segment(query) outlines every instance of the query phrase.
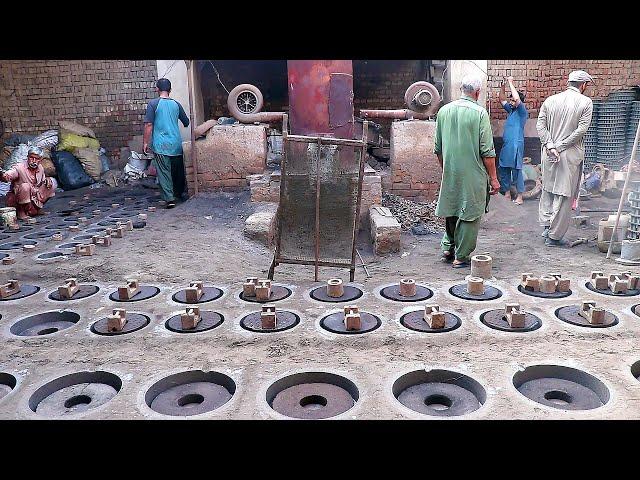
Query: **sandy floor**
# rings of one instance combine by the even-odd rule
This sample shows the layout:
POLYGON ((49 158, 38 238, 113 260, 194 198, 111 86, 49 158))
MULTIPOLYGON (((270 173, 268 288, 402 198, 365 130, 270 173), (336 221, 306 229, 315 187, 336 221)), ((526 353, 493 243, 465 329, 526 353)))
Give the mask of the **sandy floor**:
MULTIPOLYGON (((293 329, 278 333, 258 334, 243 330, 238 321, 257 307, 238 298, 245 276, 265 276, 271 260, 270 250, 241 236, 245 218, 257 208, 244 195, 204 194, 172 209, 148 213, 148 223, 90 257, 73 256, 47 265, 33 260, 36 254, 56 250, 54 242, 41 240, 34 254, 13 250, 18 263, 0 267, 0 280, 15 279, 42 287, 35 296, 0 304, 1 330, 0 370, 16 377, 19 383, 0 403, 0 418, 41 418, 27 407, 30 396, 44 383, 66 374, 81 371, 104 370, 118 375, 123 384, 119 393, 106 404, 76 416, 80 418, 167 418, 152 411, 145 403, 144 394, 153 383, 170 374, 191 369, 215 370, 233 378, 237 389, 232 399, 221 408, 195 417, 209 419, 284 418, 267 406, 265 390, 277 379, 296 372, 325 371, 344 375, 358 386, 360 396, 354 407, 337 418, 379 419, 432 418, 408 410, 393 397, 392 384, 400 375, 414 370, 440 368, 468 375, 485 387, 487 399, 480 409, 461 418, 507 419, 516 418, 640 418, 640 384, 631 373, 631 365, 640 359, 640 320, 630 311, 638 297, 613 298, 591 292, 583 286, 592 270, 601 269, 607 274, 627 270, 598 252, 594 242, 571 249, 545 248, 537 222, 537 201, 518 207, 500 198, 491 199, 490 212, 484 218, 476 253, 487 252, 493 256, 494 285, 503 291, 503 297, 489 302, 463 301, 448 294, 449 286, 462 282, 469 271, 456 270, 439 262, 439 236, 403 235, 401 253, 374 258, 366 234, 361 234, 358 244, 371 278, 358 266, 355 283, 366 293, 356 302, 360 309, 380 316, 383 326, 364 335, 335 335, 320 328, 319 321, 336 306, 311 300, 307 295, 313 284, 313 268, 281 264, 276 270, 275 281, 291 288, 294 294, 276 305, 299 314, 302 322, 293 329), (519 369, 536 364, 568 365, 588 372, 603 381, 611 394, 607 404, 594 410, 569 412, 544 406, 524 398, 514 387, 511 379, 519 369), (425 334, 408 330, 398 323, 401 315, 417 307, 390 301, 377 294, 381 287, 397 282, 401 277, 412 277, 434 290, 433 301, 462 318, 462 327, 444 334, 425 334), (183 335, 165 330, 164 321, 184 308, 170 297, 195 279, 224 289, 223 297, 205 306, 224 315, 224 324, 206 333, 183 335), (126 336, 106 337, 94 335, 88 328, 118 305, 107 298, 125 279, 133 277, 162 289, 157 297, 125 306, 150 317, 150 325, 126 336), (81 319, 74 327, 43 337, 20 337, 10 334, 9 327, 24 316, 64 308, 80 313, 81 319), (542 328, 530 333, 508 333, 489 329, 478 320, 481 312, 504 307, 505 301, 516 301, 543 321, 542 328), (592 299, 616 313, 620 322, 612 328, 596 329, 568 325, 554 317, 554 310, 560 306, 579 303, 583 299, 592 299), (567 299, 543 300, 521 294, 516 289, 521 271, 539 274, 556 270, 572 280, 573 294, 567 299), (80 282, 100 285, 98 295, 63 303, 46 298, 66 278, 76 276, 80 282)), ((591 216, 590 228, 570 229, 567 238, 594 237, 602 213, 583 213, 591 216)), ((583 203, 583 209, 614 209, 618 200, 602 198, 583 203)), ((348 281, 347 270, 321 269, 322 280, 337 275, 348 281)), ((59 198, 47 205, 50 211, 65 207, 70 198, 59 198)), ((16 233, 1 242, 12 241, 34 231, 16 233)), ((100 219, 117 210, 104 207, 100 219)))

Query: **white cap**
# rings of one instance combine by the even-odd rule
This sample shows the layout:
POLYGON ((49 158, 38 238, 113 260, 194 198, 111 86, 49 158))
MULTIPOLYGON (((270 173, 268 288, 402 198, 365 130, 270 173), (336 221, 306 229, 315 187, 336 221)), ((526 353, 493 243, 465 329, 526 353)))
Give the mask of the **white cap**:
POLYGON ((577 71, 573 71, 569 74, 568 81, 573 82, 592 82, 593 80, 591 76, 586 72, 582 70, 575 70, 577 71))

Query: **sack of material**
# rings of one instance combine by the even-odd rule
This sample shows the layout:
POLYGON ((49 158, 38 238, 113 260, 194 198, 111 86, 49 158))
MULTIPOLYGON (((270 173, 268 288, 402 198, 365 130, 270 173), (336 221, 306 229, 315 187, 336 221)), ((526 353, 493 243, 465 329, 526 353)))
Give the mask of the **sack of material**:
POLYGON ((74 148, 71 152, 81 163, 85 171, 93 180, 98 181, 100 177, 102 166, 100 159, 99 152, 97 149, 85 148, 74 148))
POLYGON ((7 170, 11 168, 16 164, 26 159, 28 155, 29 145, 25 144, 20 144, 14 149, 8 159, 5 160, 3 168, 7 170))
POLYGON ((65 130, 79 136, 88 137, 95 139, 96 136, 93 130, 87 127, 73 122, 66 121, 62 121, 58 124, 61 130, 65 130))
POLYGON ((25 144, 33 140, 35 137, 34 135, 26 134, 19 134, 15 133, 10 135, 4 143, 7 146, 17 147, 20 144, 25 144))
POLYGON ((80 136, 72 132, 65 130, 60 130, 59 141, 57 148, 58 151, 67 151, 72 152, 74 148, 84 148, 99 149, 101 144, 94 138, 80 136))
POLYGON ((64 190, 71 190, 83 187, 92 184, 93 182, 92 178, 86 173, 78 159, 69 152, 63 151, 56 151, 52 159, 56 169, 59 182, 61 186, 64 190))
POLYGON ((54 164, 52 160, 49 158, 44 158, 44 156, 40 164, 43 166, 44 172, 47 177, 55 177, 57 173, 56 174, 56 169, 54 164))
POLYGON ((31 140, 31 144, 35 145, 41 148, 50 148, 58 144, 58 130, 48 130, 31 140))

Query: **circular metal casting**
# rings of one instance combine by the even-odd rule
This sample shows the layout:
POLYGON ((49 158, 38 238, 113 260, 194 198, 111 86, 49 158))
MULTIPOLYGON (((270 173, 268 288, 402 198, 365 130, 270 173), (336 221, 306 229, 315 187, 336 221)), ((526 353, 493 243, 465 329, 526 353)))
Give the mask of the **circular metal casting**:
POLYGON ((243 292, 240 293, 240 298, 245 301, 259 303, 269 303, 284 299, 290 296, 292 292, 289 288, 279 285, 272 285, 271 290, 271 295, 268 300, 262 301, 258 301, 256 297, 245 297, 243 292))
POLYGON ((522 293, 531 296, 543 298, 564 298, 570 296, 572 293, 572 289, 566 292, 562 292, 546 293, 538 291, 534 291, 526 289, 521 285, 516 288, 522 293))
POLYGON ((405 302, 412 302, 425 300, 433 296, 433 291, 430 289, 421 285, 416 285, 416 295, 409 297, 400 295, 400 289, 399 285, 393 285, 384 288, 380 290, 380 295, 388 299, 396 301, 405 302))
POLYGON ((228 376, 217 372, 187 371, 169 376, 155 383, 145 394, 145 401, 152 410, 165 415, 178 416, 190 416, 205 413, 217 409, 229 401, 235 392, 236 388, 235 382, 228 376))
POLYGON ((15 387, 17 382, 15 377, 9 373, 0 372, 0 400, 11 392, 15 387))
POLYGON ((216 287, 206 287, 206 285, 203 289, 203 294, 197 302, 191 303, 186 301, 186 290, 184 289, 177 292, 172 296, 172 299, 177 302, 187 304, 198 304, 207 302, 215 300, 219 298, 223 295, 223 291, 216 287))
POLYGON ((38 243, 37 241, 33 240, 26 240, 22 241, 17 241, 0 244, 0 250, 6 250, 19 249, 23 247, 25 245, 37 245, 38 243))
MULTIPOLYGON (((33 227, 29 226, 22 225, 17 229, 6 228, 2 231, 7 234, 8 234, 25 232, 33 230, 33 227)), ((49 227, 44 227, 47 228, 49 227)))
POLYGON ((79 226, 79 222, 69 222, 65 223, 60 223, 48 225, 44 227, 44 229, 49 230, 55 230, 59 231, 68 230, 69 226, 79 226))
POLYGON ((240 323, 241 327, 252 332, 265 333, 270 333, 283 331, 295 327, 300 321, 300 317, 292 312, 284 310, 276 310, 276 328, 272 329, 263 329, 261 323, 261 312, 252 312, 241 319, 240 323))
POLYGON ((181 315, 175 315, 169 318, 165 323, 165 327, 169 330, 178 333, 196 333, 214 329, 223 323, 224 319, 223 315, 212 311, 200 311, 201 319, 194 329, 182 329, 181 315))
POLYGON ((83 235, 79 235, 72 238, 72 240, 85 241, 91 241, 94 235, 92 234, 81 234, 83 235))
POLYGON ((517 390, 526 397, 538 403, 551 407, 566 410, 587 410, 597 408, 603 405, 609 400, 610 396, 608 389, 599 379, 583 371, 569 367, 553 365, 538 365, 529 367, 516 373, 513 378, 513 383, 517 390))
POLYGON ((336 385, 325 383, 303 383, 286 388, 277 394, 273 401, 272 408, 279 413, 288 417, 303 419, 321 419, 333 417, 345 412, 354 406, 355 402, 348 391, 336 385))
POLYGON ((80 319, 80 315, 72 311, 60 310, 46 312, 30 316, 22 319, 14 323, 10 328, 11 333, 18 336, 39 336, 51 334, 74 326, 80 319))
POLYGON ((360 298, 363 294, 362 290, 357 287, 348 285, 344 285, 343 289, 344 291, 343 295, 337 298, 328 296, 327 293, 327 289, 326 285, 322 285, 324 286, 317 287, 310 292, 310 297, 318 301, 335 303, 344 302, 349 302, 354 300, 360 298))
POLYGON ((85 242, 81 242, 77 241, 78 242, 70 242, 61 244, 56 247, 56 248, 63 249, 76 249, 74 248, 78 245, 83 245, 84 243, 85 242))
POLYGON ((468 376, 457 372, 444 370, 417 370, 403 375, 396 380, 392 387, 392 392, 398 401, 406 407, 421 414, 436 416, 456 416, 468 414, 478 409, 486 400, 486 392, 480 383, 468 376))
POLYGON ((121 335, 134 332, 143 328, 150 323, 150 318, 145 315, 136 313, 127 312, 126 315, 127 322, 126 323, 121 331, 109 331, 107 327, 108 323, 108 319, 105 317, 95 322, 91 327, 91 331, 96 334, 101 335, 110 336, 121 335))
POLYGON ((126 300, 120 300, 118 294, 117 290, 111 293, 109 297, 112 301, 121 302, 132 302, 144 300, 151 298, 157 295, 160 291, 159 287, 151 286, 140 286, 140 291, 130 299, 126 300))
POLYGON ((48 260, 61 259, 65 257, 65 254, 61 252, 47 252, 39 254, 36 258, 39 260, 48 260))
POLYGON ((27 297, 32 295, 36 293, 40 290, 40 287, 34 285, 22 284, 20 286, 20 291, 16 293, 5 298, 0 298, 0 301, 10 301, 19 299, 27 297))
POLYGON ((322 419, 334 417, 352 409, 359 397, 358 389, 354 383, 343 377, 335 374, 323 372, 304 372, 285 377, 275 382, 267 389, 266 396, 267 403, 277 412, 288 417, 302 419, 322 419))
POLYGON ((477 410, 480 406, 477 398, 472 392, 455 384, 436 382, 416 384, 404 390, 398 397, 398 401, 408 408, 422 414, 438 416, 455 416, 462 415, 477 410))
POLYGON ((590 290, 604 295, 615 296, 619 297, 634 296, 640 294, 640 289, 630 290, 625 291, 627 292, 621 293, 614 293, 609 289, 595 289, 591 283, 585 283, 586 288, 590 290))
POLYGON ((432 333, 442 333, 454 330, 460 327, 462 322, 459 317, 449 312, 445 312, 445 327, 438 329, 432 329, 424 319, 424 309, 405 313, 400 319, 400 323, 408 329, 421 332, 432 333))
POLYGON ((347 330, 344 320, 344 312, 339 312, 333 313, 322 318, 320 322, 321 327, 333 333, 342 334, 363 334, 374 330, 380 327, 382 322, 377 316, 366 312, 360 311, 361 323, 361 330, 347 330))
POLYGON ((29 407, 36 413, 45 417, 62 417, 81 413, 103 405, 116 396, 122 386, 122 382, 116 375, 98 370, 97 372, 82 372, 71 374, 55 379, 36 390, 29 400, 29 407))
POLYGON ((541 327, 542 323, 541 319, 532 313, 525 312, 525 326, 522 328, 514 328, 509 325, 505 314, 504 309, 496 309, 481 313, 480 318, 481 322, 487 326, 493 329, 510 332, 524 332, 533 331, 541 327))
POLYGON ((43 239, 52 237, 55 233, 60 233, 62 232, 57 232, 52 231, 48 232, 37 232, 24 235, 24 237, 23 238, 31 240, 43 239))
POLYGON ((63 301, 76 300, 88 297, 95 294, 99 291, 99 287, 95 285, 85 284, 80 284, 78 290, 72 295, 71 299, 63 298, 59 293, 57 289, 50 293, 48 297, 49 299, 57 301, 63 301))
POLYGON ((468 284, 464 283, 453 286, 449 289, 449 293, 459 298, 470 300, 482 301, 486 301, 496 299, 502 296, 502 292, 498 288, 485 284, 484 289, 484 293, 481 295, 472 295, 467 292, 467 285, 468 284))
POLYGON ((580 315, 579 316, 580 305, 570 305, 556 309, 555 312, 556 317, 565 322, 576 325, 581 326, 595 328, 604 328, 613 326, 618 323, 618 317, 609 312, 605 312, 605 320, 603 324, 591 324, 587 319, 580 315))

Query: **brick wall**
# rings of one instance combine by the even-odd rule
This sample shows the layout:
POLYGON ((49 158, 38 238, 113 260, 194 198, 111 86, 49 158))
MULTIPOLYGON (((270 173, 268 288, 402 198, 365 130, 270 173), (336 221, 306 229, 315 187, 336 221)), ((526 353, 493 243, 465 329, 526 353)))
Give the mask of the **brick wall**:
POLYGON ((60 120, 74 121, 94 129, 100 143, 109 150, 122 147, 134 136, 142 134, 142 120, 147 102, 156 96, 154 89, 157 72, 155 60, 5 60, 0 63, 0 116, 8 133, 23 133, 36 134, 50 128, 56 128, 60 120))
POLYGON ((586 93, 592 98, 603 98, 611 91, 629 87, 640 84, 640 60, 488 60, 488 85, 491 92, 491 101, 490 110, 492 119, 506 119, 506 113, 499 105, 495 99, 501 81, 509 75, 513 76, 517 88, 524 90, 528 94, 525 101, 531 118, 536 118, 542 103, 547 97, 564 90, 569 73, 574 70, 584 70, 594 77, 595 83, 590 86, 586 93))

